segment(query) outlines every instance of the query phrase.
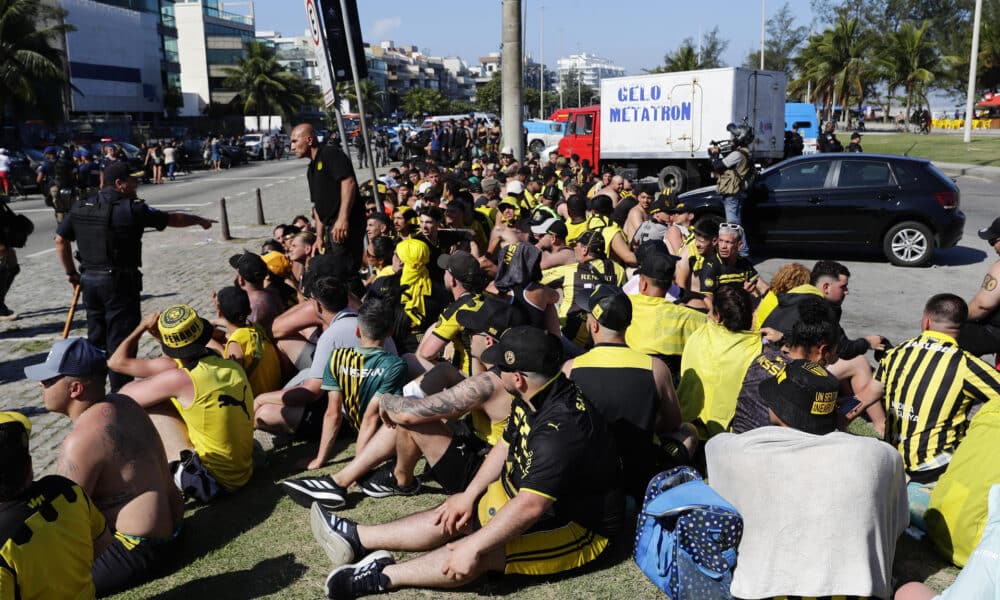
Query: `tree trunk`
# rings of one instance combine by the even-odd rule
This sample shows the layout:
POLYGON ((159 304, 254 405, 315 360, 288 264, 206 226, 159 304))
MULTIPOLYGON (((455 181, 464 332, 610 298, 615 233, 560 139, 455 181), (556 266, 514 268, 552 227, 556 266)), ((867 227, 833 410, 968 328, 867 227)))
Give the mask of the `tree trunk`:
POLYGON ((906 91, 907 95, 906 102, 906 110, 904 115, 905 129, 907 133, 911 133, 911 115, 912 93, 912 89, 907 85, 906 91))

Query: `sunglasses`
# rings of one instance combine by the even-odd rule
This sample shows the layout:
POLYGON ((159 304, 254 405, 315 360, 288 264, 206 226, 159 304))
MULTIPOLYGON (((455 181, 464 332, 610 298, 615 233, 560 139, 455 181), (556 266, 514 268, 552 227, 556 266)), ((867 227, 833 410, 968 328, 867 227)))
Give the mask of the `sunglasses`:
POLYGON ((719 233, 736 233, 742 237, 744 232, 743 227, 739 224, 726 222, 719 225, 719 233))

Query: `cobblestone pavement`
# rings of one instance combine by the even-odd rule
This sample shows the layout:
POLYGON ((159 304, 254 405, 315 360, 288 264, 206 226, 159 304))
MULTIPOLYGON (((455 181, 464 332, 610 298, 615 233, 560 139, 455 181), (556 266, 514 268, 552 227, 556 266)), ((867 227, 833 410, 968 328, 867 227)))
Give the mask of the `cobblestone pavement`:
MULTIPOLYGON (((207 231, 197 227, 167 229, 162 232, 147 232, 143 239, 144 286, 142 307, 145 315, 175 303, 188 303, 202 314, 212 316, 211 292, 231 283, 234 273, 227 258, 245 248, 259 252, 260 243, 271 236, 273 224, 290 221, 295 214, 308 214, 309 206, 304 160, 285 182, 262 189, 265 218, 270 225, 257 226, 254 194, 236 194, 253 183, 234 181, 233 197, 227 199, 232 241, 221 241, 219 224, 207 231)), ((30 415, 33 425, 31 447, 36 477, 53 472, 58 449, 71 424, 67 417, 45 411, 38 384, 24 379, 23 367, 44 361, 51 343, 60 338, 72 297, 72 290, 54 253, 20 259, 22 270, 8 296, 8 304, 22 316, 17 321, 0 324, 0 410, 18 410, 30 415)), ((70 336, 86 336, 85 312, 81 301, 72 325, 70 336)), ((140 355, 159 354, 159 347, 153 338, 145 335, 140 346, 140 355)), ((198 214, 215 219, 220 218, 215 204, 195 210, 198 214)))

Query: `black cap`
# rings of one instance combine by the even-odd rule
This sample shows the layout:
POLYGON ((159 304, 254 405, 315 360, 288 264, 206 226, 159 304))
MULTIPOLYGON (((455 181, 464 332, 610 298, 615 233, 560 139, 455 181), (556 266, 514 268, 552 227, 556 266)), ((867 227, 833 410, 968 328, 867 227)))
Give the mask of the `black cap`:
POLYGON ((258 282, 263 280, 268 274, 268 270, 266 264, 260 255, 245 250, 244 253, 231 256, 229 260, 229 264, 236 269, 239 275, 250 282, 258 282))
POLYGON ((759 391, 765 403, 779 419, 790 427, 809 433, 821 435, 834 431, 836 427, 835 406, 839 390, 839 381, 819 364, 803 359, 790 361, 775 377, 767 378, 759 384, 759 391))
POLYGON ((527 324, 527 320, 524 313, 505 301, 498 298, 487 296, 482 304, 476 310, 461 310, 456 313, 456 318, 459 324, 468 331, 488 334, 498 340, 509 328, 527 324))
POLYGON ((590 253, 603 258, 606 256, 605 247, 605 242, 600 229, 591 229, 583 232, 576 240, 576 244, 581 244, 587 247, 590 253))
POLYGON ((693 209, 688 206, 684 201, 679 201, 669 208, 668 212, 671 214, 679 214, 689 212, 693 212, 693 209))
POLYGON ((510 329, 502 335, 498 342, 484 351, 482 355, 482 361, 493 365, 503 371, 512 372, 517 371, 538 373, 547 376, 556 375, 563 363, 562 341, 558 337, 541 329, 530 326, 519 326, 510 329))
POLYGON ((103 170, 104 178, 105 187, 112 186, 116 180, 126 180, 131 177, 136 177, 138 173, 132 170, 127 163, 120 161, 115 161, 103 170))
POLYGON ((647 212, 650 216, 662 212, 670 212, 671 207, 665 196, 661 195, 652 202, 647 212))
POLYGON ((631 301, 620 287, 604 284, 596 287, 589 296, 577 299, 576 304, 592 315, 598 322, 612 330, 623 332, 628 328, 632 321, 633 309, 631 301))
POLYGON ((461 250, 457 250, 450 254, 443 254, 438 257, 437 264, 440 268, 449 272, 459 281, 463 283, 469 283, 474 281, 477 277, 481 276, 482 272, 480 265, 477 259, 468 252, 461 250))
POLYGON ((660 240, 650 240, 640 245, 636 253, 639 264, 637 274, 645 275, 657 281, 668 282, 673 281, 677 258, 669 253, 664 243, 660 240))
POLYGON ((858 132, 853 132, 851 136, 850 135, 850 139, 859 139, 863 136, 858 132))
POLYGON ((1000 217, 997 217, 989 227, 978 230, 979 237, 984 240, 994 240, 1000 237, 1000 217))

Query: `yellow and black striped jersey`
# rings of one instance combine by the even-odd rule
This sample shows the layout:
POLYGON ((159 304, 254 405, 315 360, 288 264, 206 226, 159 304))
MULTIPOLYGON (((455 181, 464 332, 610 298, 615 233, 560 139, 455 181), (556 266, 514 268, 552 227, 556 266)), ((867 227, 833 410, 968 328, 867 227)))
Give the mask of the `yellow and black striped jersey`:
POLYGON ((1000 373, 981 360, 959 348, 955 339, 944 333, 927 330, 917 337, 889 349, 875 376, 885 385, 886 421, 886 439, 900 450, 907 472, 919 480, 919 472, 936 472, 947 466, 955 449, 963 438, 969 425, 968 412, 972 405, 984 402, 1000 402, 1000 373))
POLYGON ((359 431, 363 417, 372 397, 379 393, 400 394, 407 380, 407 368, 404 360, 380 347, 336 348, 324 372, 322 389, 329 391, 341 391, 343 395, 343 411, 348 421, 355 431, 359 431))

